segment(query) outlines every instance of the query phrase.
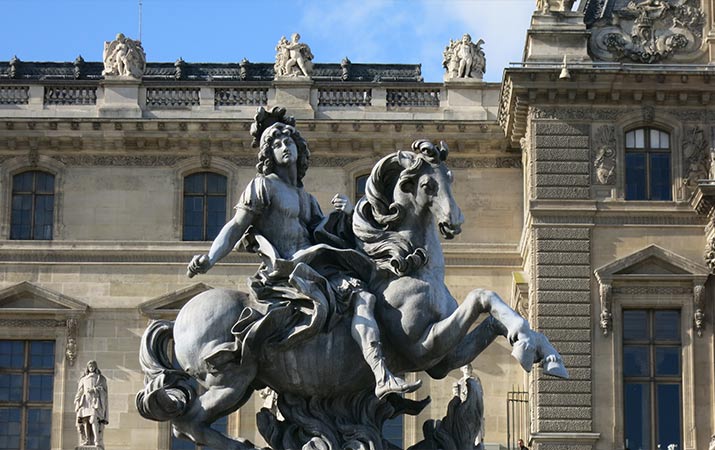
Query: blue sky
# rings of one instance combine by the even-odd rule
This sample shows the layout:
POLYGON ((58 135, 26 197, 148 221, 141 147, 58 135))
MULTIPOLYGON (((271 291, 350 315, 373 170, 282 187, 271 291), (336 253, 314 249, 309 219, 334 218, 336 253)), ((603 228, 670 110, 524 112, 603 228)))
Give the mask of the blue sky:
MULTIPOLYGON (((309 44, 318 63, 338 62, 347 55, 353 63, 421 63, 424 81, 441 81, 443 72, 441 65, 443 50, 450 40, 469 32, 474 40, 483 39, 487 60, 486 81, 500 81, 504 67, 509 63, 521 59, 526 30, 535 6, 535 0, 275 0, 143 0, 142 41, 149 61, 160 62, 175 61, 179 56, 188 62, 236 62, 245 57, 253 62, 274 62, 276 44, 281 36, 299 32, 303 42, 309 44)), ((110 40, 120 31, 132 38, 138 38, 138 0, 0 0, 4 20, 0 30, 0 60, 7 61, 14 55, 25 61, 72 61, 79 53, 88 61, 101 61, 103 41, 110 40)))

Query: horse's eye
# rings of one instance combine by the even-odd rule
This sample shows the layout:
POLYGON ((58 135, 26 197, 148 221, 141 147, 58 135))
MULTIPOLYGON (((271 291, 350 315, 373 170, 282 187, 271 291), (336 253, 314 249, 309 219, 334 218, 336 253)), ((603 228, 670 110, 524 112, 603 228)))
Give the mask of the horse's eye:
POLYGON ((422 182, 422 187, 427 194, 430 195, 435 195, 438 191, 438 185, 436 181, 431 178, 423 183, 422 182))

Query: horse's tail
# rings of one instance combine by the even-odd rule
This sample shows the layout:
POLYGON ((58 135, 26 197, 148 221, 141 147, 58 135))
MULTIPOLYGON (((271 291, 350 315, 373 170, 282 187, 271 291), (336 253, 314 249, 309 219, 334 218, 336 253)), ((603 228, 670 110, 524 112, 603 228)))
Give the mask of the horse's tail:
POLYGON ((144 418, 157 421, 166 421, 184 414, 195 397, 196 393, 192 385, 190 375, 172 364, 169 354, 169 342, 173 337, 174 322, 165 320, 158 320, 151 323, 142 336, 140 348, 140 365, 145 376, 144 381, 144 389, 137 394, 135 401, 137 409, 144 418))

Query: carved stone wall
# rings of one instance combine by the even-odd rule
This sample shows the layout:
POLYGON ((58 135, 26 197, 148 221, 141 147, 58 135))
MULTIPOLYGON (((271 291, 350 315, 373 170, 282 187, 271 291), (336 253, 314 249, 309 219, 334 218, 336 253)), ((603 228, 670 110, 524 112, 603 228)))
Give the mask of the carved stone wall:
MULTIPOLYGON (((534 396, 536 407, 532 425, 535 448, 542 450, 563 449, 554 437, 566 433, 577 433, 569 448, 592 449, 591 445, 582 439, 593 429, 590 341, 591 337, 590 260, 590 227, 568 225, 569 218, 552 212, 547 215, 532 207, 530 213, 536 225, 532 233, 534 265, 530 283, 533 287, 534 322, 549 338, 562 354, 571 376, 570 380, 558 380, 545 376, 538 372, 534 375, 534 396)), ((591 128, 589 124, 554 119, 532 120, 531 129, 534 145, 532 152, 535 160, 534 183, 534 200, 540 204, 550 204, 563 201, 588 199, 590 195, 592 155, 590 140, 591 128)))

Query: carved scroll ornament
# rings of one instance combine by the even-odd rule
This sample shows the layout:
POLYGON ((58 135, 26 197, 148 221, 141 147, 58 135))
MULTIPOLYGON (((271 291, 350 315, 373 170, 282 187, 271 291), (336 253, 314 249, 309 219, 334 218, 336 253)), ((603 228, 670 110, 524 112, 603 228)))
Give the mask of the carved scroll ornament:
POLYGON ((614 11, 611 17, 597 21, 593 24, 590 45, 591 53, 598 59, 609 61, 622 61, 651 64, 658 63, 673 57, 697 52, 701 45, 705 20, 705 15, 701 9, 699 0, 632 0, 625 7, 614 11))
POLYGON ((600 308, 601 306, 600 320, 599 324, 604 336, 607 336, 612 326, 611 299, 612 301, 612 285, 608 283, 601 283, 599 292, 600 294, 600 308))

